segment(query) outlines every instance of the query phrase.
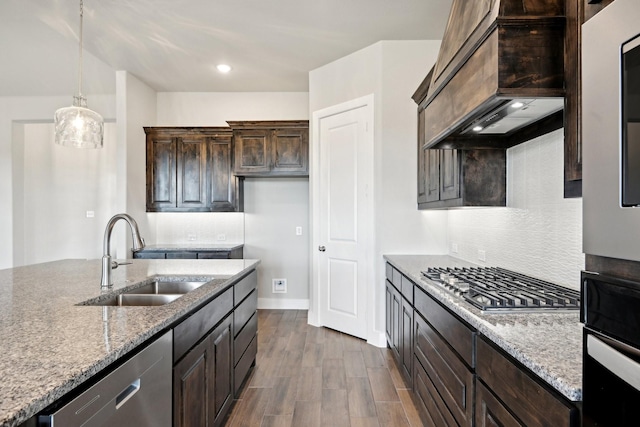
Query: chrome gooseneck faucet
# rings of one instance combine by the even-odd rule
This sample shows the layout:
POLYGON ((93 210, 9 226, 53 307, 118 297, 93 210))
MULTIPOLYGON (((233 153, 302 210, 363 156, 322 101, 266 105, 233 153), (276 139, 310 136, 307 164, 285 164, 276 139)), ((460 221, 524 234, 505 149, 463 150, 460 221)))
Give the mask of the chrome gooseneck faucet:
POLYGON ((111 270, 117 267, 118 263, 112 263, 110 253, 110 240, 112 230, 118 220, 122 219, 126 221, 131 229, 133 244, 132 250, 138 250, 145 247, 144 239, 140 236, 138 226, 135 220, 130 215, 122 213, 124 214, 115 214, 107 223, 104 236, 103 246, 102 269, 101 288, 108 288, 113 285, 111 277, 111 270))

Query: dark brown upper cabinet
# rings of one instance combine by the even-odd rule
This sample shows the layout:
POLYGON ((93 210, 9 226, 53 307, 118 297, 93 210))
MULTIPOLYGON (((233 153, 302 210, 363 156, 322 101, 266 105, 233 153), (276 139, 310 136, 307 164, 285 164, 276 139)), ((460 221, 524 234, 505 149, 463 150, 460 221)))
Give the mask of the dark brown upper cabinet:
POLYGON ((416 92, 413 98, 424 111, 422 118, 424 148, 439 149, 505 149, 557 129, 564 127, 565 137, 565 197, 581 196, 580 97, 579 65, 580 25, 584 19, 584 4, 590 0, 454 0, 437 62, 416 92))
POLYGON ((308 164, 309 150, 308 121, 227 121, 233 130, 234 144, 234 163, 233 172, 239 176, 269 177, 302 176, 308 176, 309 172, 308 164))
MULTIPOLYGON (((433 149, 425 148, 425 110, 421 102, 427 94, 428 84, 423 84, 413 97, 419 105, 418 110, 418 131, 417 154, 418 161, 417 192, 418 209, 435 209, 470 206, 506 206, 506 150, 501 148, 465 149, 433 149)), ((433 67, 429 74, 433 74, 433 67)))
POLYGON ((233 147, 232 133, 229 128, 217 127, 190 128, 176 127, 145 127, 146 138, 147 188, 147 212, 217 212, 243 211, 242 198, 243 183, 242 178, 236 177, 232 174, 233 147))

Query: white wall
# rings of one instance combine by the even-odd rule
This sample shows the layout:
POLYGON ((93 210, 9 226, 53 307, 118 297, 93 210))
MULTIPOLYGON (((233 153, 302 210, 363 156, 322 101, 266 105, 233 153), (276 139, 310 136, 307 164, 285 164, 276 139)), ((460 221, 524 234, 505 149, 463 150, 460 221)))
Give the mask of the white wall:
MULTIPOLYGON (((247 179, 245 183, 245 213, 223 213, 181 214, 151 213, 147 214, 155 225, 154 237, 158 243, 187 243, 189 234, 197 236, 196 242, 207 243, 221 243, 217 239, 218 235, 225 234, 227 243, 245 243, 244 258, 261 258, 261 263, 258 269, 259 307, 304 307, 308 300, 309 274, 308 258, 309 248, 305 236, 301 238, 291 238, 291 225, 303 221, 303 212, 308 212, 308 179, 247 179), (271 294, 271 278, 288 278, 288 294, 271 294)), ((157 93, 157 126, 227 126, 226 121, 247 120, 307 120, 309 116, 309 98, 307 93, 282 93, 227 92, 221 93, 157 93)))
MULTIPOLYGON (((105 147, 101 150, 75 149, 54 144, 54 127, 52 123, 39 124, 15 124, 21 129, 22 139, 14 139, 15 148, 20 151, 25 168, 21 168, 22 180, 15 179, 13 189, 16 194, 22 194, 22 204, 14 204, 14 212, 17 219, 14 234, 14 265, 25 265, 68 258, 98 258, 102 255, 101 245, 103 230, 115 201, 115 193, 111 179, 105 178, 114 175, 116 130, 114 123, 105 123, 105 147), (93 211, 95 216, 87 219, 86 211, 93 211)), ((15 155, 14 160, 20 159, 15 155)))
POLYGON ((549 134, 507 150, 507 208, 455 209, 449 210, 450 255, 470 261, 491 266, 498 266, 578 289, 580 281, 580 270, 584 268, 584 257, 581 246, 582 230, 582 199, 563 199, 563 129, 549 134), (478 250, 486 251, 486 263, 478 261, 478 250), (455 243, 458 247, 458 253, 454 253, 451 249, 455 243))
POLYGON ((245 182, 245 258, 260 258, 262 267, 258 268, 259 297, 259 307, 267 308, 308 309, 309 303, 309 180, 305 178, 248 178, 245 182), (287 294, 272 293, 272 281, 275 277, 287 279, 287 294), (302 227, 303 234, 299 236, 294 233, 297 226, 302 227))
POLYGON ((384 334, 384 267, 383 254, 441 254, 447 252, 447 213, 443 211, 419 212, 416 205, 417 149, 417 107, 411 97, 437 58, 440 41, 382 41, 310 72, 310 112, 316 111, 370 94, 374 94, 374 184, 375 264, 370 267, 375 270, 369 307, 375 307, 369 315, 370 338, 384 334))
MULTIPOLYGON (((21 194, 23 182, 16 181, 17 188, 14 189, 14 177, 22 176, 25 167, 24 159, 20 153, 23 145, 23 132, 15 128, 28 123, 52 123, 54 111, 61 107, 70 105, 72 101, 72 94, 62 97, 0 97, 0 197, 4 201, 0 206, 0 268, 9 268, 23 263, 23 253, 24 246, 22 242, 15 243, 17 249, 17 259, 14 261, 14 229, 20 237, 28 224, 24 224, 22 215, 16 216, 14 212, 15 202, 19 205, 17 209, 22 213, 24 200, 21 194), (14 162, 14 155, 19 157, 14 162)), ((115 117, 115 97, 111 95, 105 95, 97 96, 87 95, 90 107, 98 112, 108 121, 113 121, 115 117)), ((74 233, 74 229, 66 229, 66 233, 74 233)), ((101 245, 101 242, 95 244, 101 245)))
MULTIPOLYGON (((143 126, 154 126, 156 122, 156 109, 157 101, 156 92, 132 74, 125 71, 118 71, 116 75, 117 93, 118 154, 117 163, 116 185, 118 197, 113 214, 125 212, 136 218, 141 234, 147 244, 155 243, 155 225, 153 218, 146 215, 146 143, 143 126)), ((131 236, 128 226, 119 225, 117 237, 114 230, 114 243, 112 247, 115 251, 114 257, 130 258, 131 236)))

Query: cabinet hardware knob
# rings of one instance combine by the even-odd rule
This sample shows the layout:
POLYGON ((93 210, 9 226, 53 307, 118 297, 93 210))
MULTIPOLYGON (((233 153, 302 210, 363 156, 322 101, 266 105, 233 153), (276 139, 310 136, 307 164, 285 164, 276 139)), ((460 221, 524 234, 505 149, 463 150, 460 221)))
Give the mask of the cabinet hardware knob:
POLYGON ((318 250, 321 252, 325 252, 326 249, 325 246, 319 246, 318 250))

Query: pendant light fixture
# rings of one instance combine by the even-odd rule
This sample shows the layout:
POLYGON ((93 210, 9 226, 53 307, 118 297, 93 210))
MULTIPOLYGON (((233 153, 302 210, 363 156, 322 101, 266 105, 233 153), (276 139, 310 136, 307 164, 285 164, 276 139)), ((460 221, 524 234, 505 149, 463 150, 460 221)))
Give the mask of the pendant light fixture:
POLYGON ((55 143, 64 146, 80 148, 102 148, 103 144, 104 124, 103 118, 97 113, 87 108, 86 98, 82 95, 82 65, 83 43, 83 0, 80 0, 80 16, 79 49, 78 92, 73 98, 73 106, 61 108, 55 112, 54 120, 55 128, 55 143))

